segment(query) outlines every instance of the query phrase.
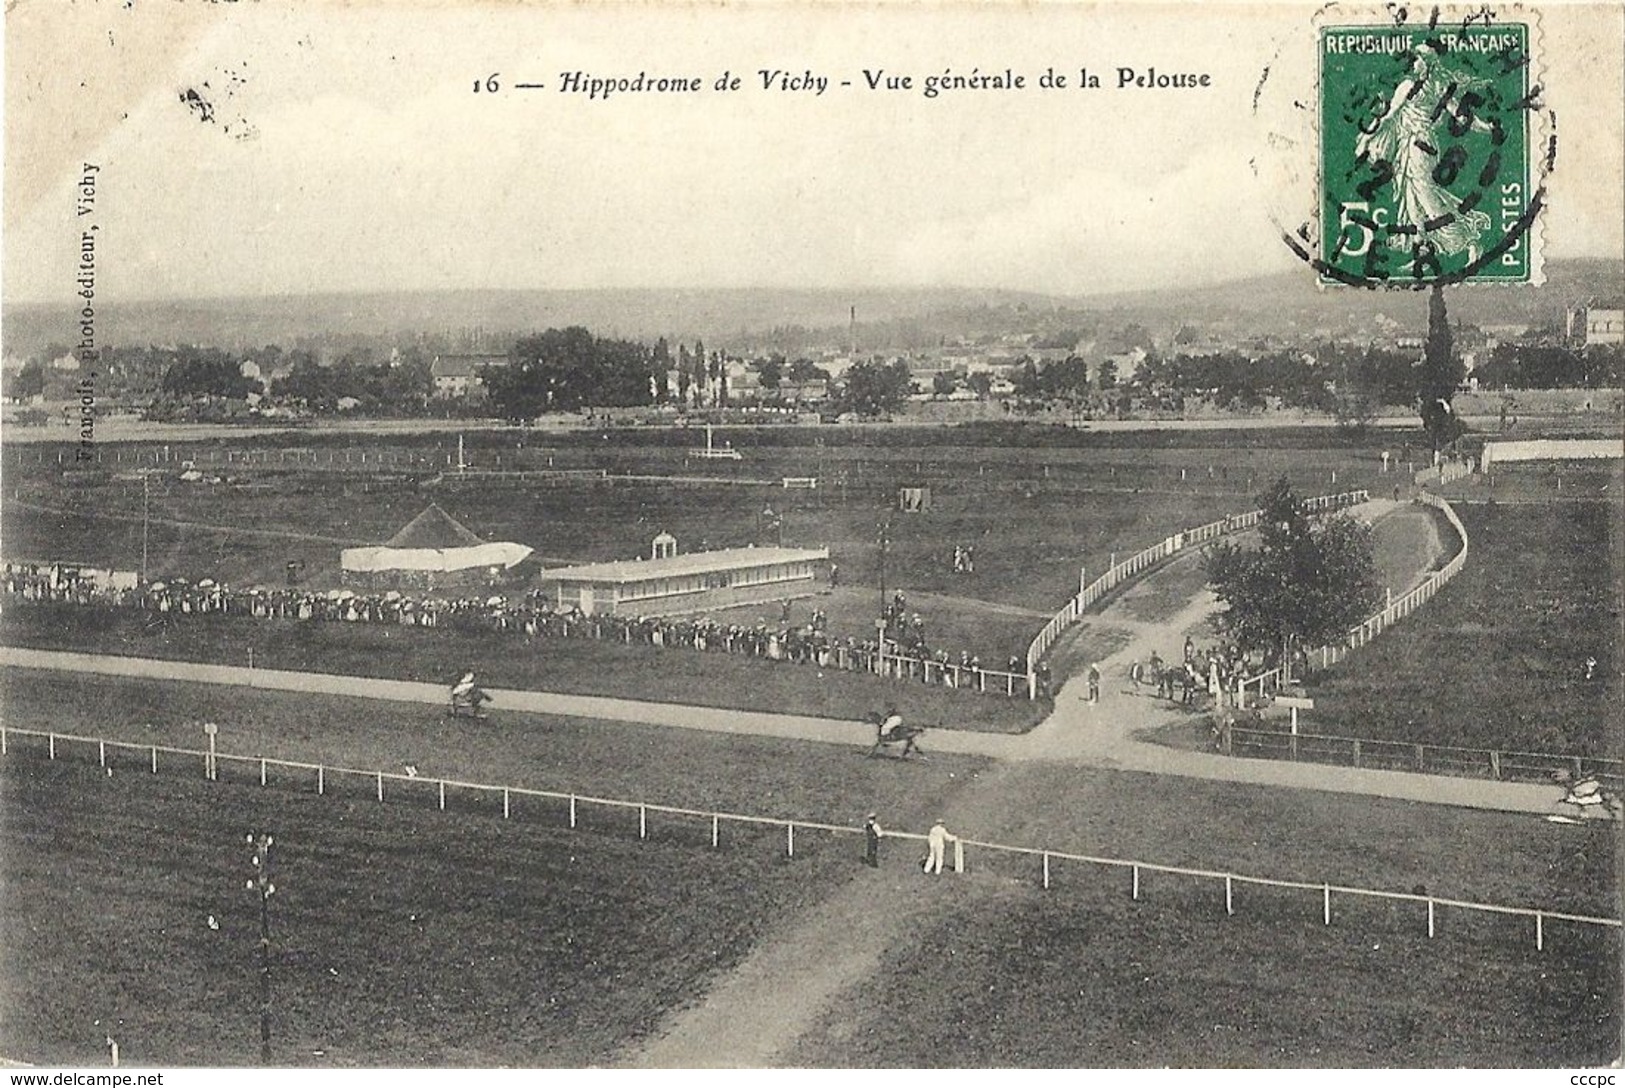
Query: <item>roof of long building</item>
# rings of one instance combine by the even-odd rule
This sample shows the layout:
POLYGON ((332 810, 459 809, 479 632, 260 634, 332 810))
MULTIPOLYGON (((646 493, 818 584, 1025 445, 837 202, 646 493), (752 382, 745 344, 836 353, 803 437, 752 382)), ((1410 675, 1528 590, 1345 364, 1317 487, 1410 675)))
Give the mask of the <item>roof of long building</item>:
POLYGON ((560 580, 629 583, 668 577, 750 568, 779 563, 816 561, 828 558, 828 548, 744 547, 697 552, 658 559, 645 559, 605 562, 550 569, 541 574, 542 580, 560 580))

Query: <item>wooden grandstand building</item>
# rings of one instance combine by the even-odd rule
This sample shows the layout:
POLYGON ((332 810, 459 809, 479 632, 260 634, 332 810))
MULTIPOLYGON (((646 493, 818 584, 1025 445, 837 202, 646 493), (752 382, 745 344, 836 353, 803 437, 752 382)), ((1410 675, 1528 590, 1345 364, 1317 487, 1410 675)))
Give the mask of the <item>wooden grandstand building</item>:
POLYGON ((828 548, 748 547, 678 554, 674 540, 664 532, 654 542, 651 558, 597 563, 546 570, 537 577, 537 586, 558 609, 577 607, 587 613, 650 616, 692 613, 814 595, 829 558, 828 548))

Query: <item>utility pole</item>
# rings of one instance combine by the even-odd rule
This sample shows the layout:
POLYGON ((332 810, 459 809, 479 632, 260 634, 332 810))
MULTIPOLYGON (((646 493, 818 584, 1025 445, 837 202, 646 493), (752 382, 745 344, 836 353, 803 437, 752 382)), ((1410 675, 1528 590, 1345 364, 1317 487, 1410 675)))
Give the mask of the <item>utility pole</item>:
POLYGON ((150 476, 143 473, 142 559, 141 564, 141 573, 143 581, 148 577, 148 531, 150 496, 150 476))
POLYGON ((890 543, 889 532, 889 525, 884 521, 879 524, 877 539, 879 550, 879 591, 880 615, 884 615, 887 607, 886 586, 886 571, 887 551, 890 543))
POLYGON ((261 1006, 260 1011, 261 1063, 269 1067, 273 1063, 270 1039, 272 1007, 271 972, 271 944, 269 900, 276 890, 270 878, 271 849, 274 841, 272 835, 248 833, 246 840, 254 849, 252 861, 255 876, 247 882, 247 889, 258 893, 260 910, 260 938, 259 945, 261 1006))

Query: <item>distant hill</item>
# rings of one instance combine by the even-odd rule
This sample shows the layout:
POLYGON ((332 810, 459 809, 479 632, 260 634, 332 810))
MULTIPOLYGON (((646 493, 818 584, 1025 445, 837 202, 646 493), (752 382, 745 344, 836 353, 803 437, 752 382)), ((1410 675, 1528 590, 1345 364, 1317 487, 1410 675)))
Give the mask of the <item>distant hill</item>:
MULTIPOLYGON (((485 331, 499 349, 504 334, 553 326, 582 325, 601 335, 649 340, 662 335, 687 342, 698 336, 715 346, 759 341, 772 329, 843 330, 855 305, 860 325, 903 322, 933 333, 931 314, 956 314, 956 328, 977 310, 1071 311, 1145 323, 1154 328, 1209 324, 1250 335, 1304 335, 1319 329, 1344 330, 1367 327, 1378 314, 1419 332, 1425 325, 1426 303, 1418 292, 1318 288, 1307 270, 1210 286, 1067 298, 1011 290, 956 288, 880 289, 666 289, 459 291, 311 295, 140 302, 108 305, 97 312, 100 335, 107 344, 193 343, 232 348, 432 335, 439 336, 485 331)), ((1618 297, 1625 292, 1625 261, 1584 260, 1547 262, 1547 282, 1540 288, 1459 287, 1450 291, 1450 314, 1457 320, 1478 324, 1530 324, 1559 322, 1564 308, 1594 297, 1618 297)), ((77 326, 70 306, 5 305, 0 331, 7 354, 26 355, 53 344, 67 344, 77 326)))
MULTIPOLYGON (((855 305, 859 322, 898 319, 964 306, 1050 305, 1045 296, 1008 290, 946 289, 738 289, 483 290, 253 297, 110 304, 98 310, 99 333, 107 343, 197 343, 238 349, 332 338, 456 334, 482 330, 493 334, 581 324, 601 335, 645 339, 663 336, 689 341, 698 336, 719 347, 741 332, 757 333, 778 327, 845 328, 855 305)), ((66 340, 76 326, 70 306, 6 305, 3 312, 3 343, 7 353, 23 355, 66 340)))
MULTIPOLYGON (((1210 287, 1175 291, 1145 291, 1097 297, 1085 302, 1093 308, 1149 315, 1182 315, 1193 324, 1242 320, 1259 333, 1364 324, 1380 313, 1419 330, 1425 329, 1426 302, 1423 293, 1403 290, 1367 290, 1343 287, 1319 287, 1307 272, 1248 278, 1210 287)), ((1547 261, 1545 282, 1537 288, 1474 285, 1448 289, 1450 318, 1472 324, 1535 324, 1560 320, 1564 310, 1593 298, 1618 298, 1625 288, 1625 262, 1604 260, 1547 261)))

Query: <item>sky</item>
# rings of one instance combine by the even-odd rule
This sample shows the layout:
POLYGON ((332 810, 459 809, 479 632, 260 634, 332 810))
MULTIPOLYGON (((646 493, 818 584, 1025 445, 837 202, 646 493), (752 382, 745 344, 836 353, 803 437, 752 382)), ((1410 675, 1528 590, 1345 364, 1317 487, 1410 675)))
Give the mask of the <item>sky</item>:
MULTIPOLYGON (((1294 105, 1314 97, 1314 5, 705 4, 700 6, 383 3, 131 4, 19 0, 6 11, 4 297, 9 302, 71 302, 83 226, 96 226, 97 294, 102 301, 315 292, 477 288, 977 286, 1067 294, 1189 286, 1300 268, 1278 235, 1313 212, 1314 168, 1294 105), (673 76, 703 80, 698 94, 620 94, 601 101, 558 89, 568 70, 596 77, 673 76), (921 93, 925 75, 1005 72, 1025 75, 1024 89, 921 93), (1210 75, 1208 89, 1116 89, 1117 67, 1210 75), (825 92, 762 89, 761 69, 826 76, 825 92), (910 90, 867 91, 864 69, 914 78, 910 90), (78 215, 83 164, 94 164, 94 206, 78 215), (1052 66, 1070 86, 1040 90, 1036 80, 1052 66), (1100 77, 1102 89, 1077 89, 1080 67, 1100 77), (724 71, 742 79, 737 92, 712 89, 724 71)), ((1625 16, 1618 6, 1539 4, 1540 55, 1560 148, 1543 235, 1545 257, 1615 257, 1624 250, 1625 16)))

